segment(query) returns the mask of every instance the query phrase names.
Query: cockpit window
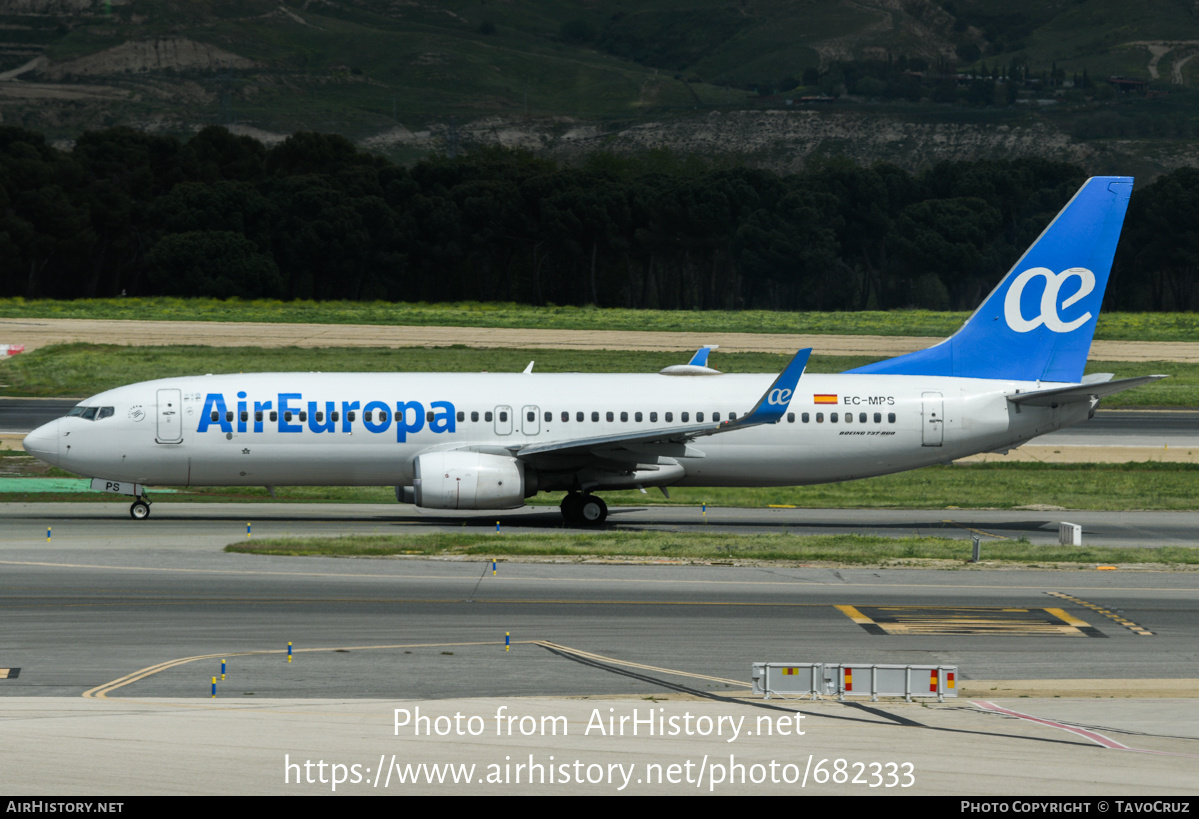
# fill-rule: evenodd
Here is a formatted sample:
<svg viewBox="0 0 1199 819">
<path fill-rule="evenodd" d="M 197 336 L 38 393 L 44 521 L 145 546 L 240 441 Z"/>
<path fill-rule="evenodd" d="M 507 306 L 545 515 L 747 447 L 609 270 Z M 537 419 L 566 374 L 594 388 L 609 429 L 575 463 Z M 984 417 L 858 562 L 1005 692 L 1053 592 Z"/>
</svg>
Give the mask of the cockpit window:
<svg viewBox="0 0 1199 819">
<path fill-rule="evenodd" d="M 67 417 L 79 417 L 85 420 L 94 421 L 94 420 L 107 418 L 113 416 L 115 412 L 115 408 L 110 406 L 106 407 L 92 407 L 76 406 L 70 410 Z"/>
</svg>

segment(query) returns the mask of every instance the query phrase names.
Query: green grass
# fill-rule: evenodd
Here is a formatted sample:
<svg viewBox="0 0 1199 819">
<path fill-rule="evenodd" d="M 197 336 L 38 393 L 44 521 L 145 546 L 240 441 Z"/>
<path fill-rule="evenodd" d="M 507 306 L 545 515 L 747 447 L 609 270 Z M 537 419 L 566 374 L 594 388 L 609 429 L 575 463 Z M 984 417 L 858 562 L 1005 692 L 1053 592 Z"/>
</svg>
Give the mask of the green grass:
<svg viewBox="0 0 1199 819">
<path fill-rule="evenodd" d="M 810 508 L 1009 509 L 1048 506 L 1071 510 L 1193 510 L 1199 508 L 1199 464 L 1145 462 L 1120 464 L 977 463 L 937 466 L 864 480 L 810 486 L 765 488 L 670 488 L 669 500 L 654 488 L 646 496 L 635 490 L 602 492 L 609 506 L 665 505 L 691 508 L 699 520 L 701 505 L 764 508 L 772 505 Z M 393 487 L 276 487 L 274 498 L 262 487 L 177 488 L 169 502 L 197 502 L 396 503 Z M 0 470 L 6 476 L 70 476 L 59 469 L 46 470 L 27 456 L 0 456 Z M 3 501 L 100 501 L 129 502 L 126 498 L 105 493 L 61 495 L 17 492 L 3 494 Z M 546 493 L 529 500 L 531 505 L 555 507 L 561 502 L 562 493 Z M 397 507 L 397 515 L 412 512 L 410 507 Z"/>
<path fill-rule="evenodd" d="M 826 536 L 797 536 L 784 534 L 732 535 L 724 533 L 622 532 L 582 533 L 565 531 L 532 535 L 500 535 L 489 533 L 452 533 L 419 535 L 348 536 L 336 538 L 277 538 L 235 542 L 226 547 L 227 552 L 299 556 L 476 556 L 484 559 L 503 556 L 588 556 L 629 557 L 643 559 L 721 561 L 726 560 L 817 561 L 859 565 L 901 565 L 931 560 L 967 563 L 971 556 L 971 541 L 929 537 L 902 538 L 850 535 Z M 987 542 L 982 550 L 985 562 L 1057 564 L 1157 563 L 1199 566 L 1199 550 L 1177 547 L 1141 549 L 1131 548 L 1034 546 L 1024 541 Z"/>
<path fill-rule="evenodd" d="M 684 363 L 688 353 L 644 351 L 442 348 L 282 348 L 181 346 L 133 347 L 81 344 L 51 345 L 0 362 L 0 389 L 5 395 L 35 397 L 75 396 L 81 398 L 123 385 L 160 378 L 210 373 L 276 372 L 519 372 L 533 359 L 538 372 L 655 372 L 671 364 Z M 1087 372 L 1113 372 L 1118 377 L 1164 373 L 1171 378 L 1104 399 L 1103 407 L 1199 407 L 1199 365 L 1170 362 L 1129 363 L 1093 361 Z M 787 355 L 767 353 L 718 353 L 712 356 L 711 365 L 730 373 L 776 373 L 786 366 Z M 808 372 L 837 373 L 878 360 L 870 356 L 812 356 Z"/>
<path fill-rule="evenodd" d="M 329 302 L 260 300 L 253 301 L 163 297 L 76 300 L 66 301 L 48 300 L 0 299 L 0 318 L 56 318 L 344 324 L 646 331 L 671 331 L 709 333 L 822 334 L 861 335 L 945 337 L 956 331 L 970 313 L 920 310 L 868 311 L 847 313 L 760 311 L 679 311 L 557 306 L 539 307 L 509 303 L 460 302 L 456 303 Z M 1199 313 L 1101 313 L 1095 338 L 1105 340 L 1154 341 L 1199 341 Z"/>
<path fill-rule="evenodd" d="M 701 505 L 763 507 L 774 505 L 819 508 L 1002 509 L 1042 506 L 1097 510 L 1190 510 L 1199 508 L 1199 464 L 1150 462 L 1146 463 L 1106 464 L 977 463 L 936 466 L 869 479 L 810 486 L 766 488 L 670 488 L 669 502 L 660 496 L 647 498 L 634 490 L 602 494 L 609 505 L 655 503 L 697 507 Z"/>
</svg>

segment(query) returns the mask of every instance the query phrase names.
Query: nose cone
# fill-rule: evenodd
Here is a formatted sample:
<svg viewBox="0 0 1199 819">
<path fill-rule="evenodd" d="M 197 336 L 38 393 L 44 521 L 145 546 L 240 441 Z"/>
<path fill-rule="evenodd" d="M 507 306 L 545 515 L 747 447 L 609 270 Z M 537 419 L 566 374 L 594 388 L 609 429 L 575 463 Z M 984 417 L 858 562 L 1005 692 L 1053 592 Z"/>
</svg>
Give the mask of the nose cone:
<svg viewBox="0 0 1199 819">
<path fill-rule="evenodd" d="M 23 444 L 25 450 L 37 458 L 53 465 L 58 465 L 59 455 L 59 431 L 60 419 L 56 419 L 30 432 L 24 439 Z"/>
</svg>

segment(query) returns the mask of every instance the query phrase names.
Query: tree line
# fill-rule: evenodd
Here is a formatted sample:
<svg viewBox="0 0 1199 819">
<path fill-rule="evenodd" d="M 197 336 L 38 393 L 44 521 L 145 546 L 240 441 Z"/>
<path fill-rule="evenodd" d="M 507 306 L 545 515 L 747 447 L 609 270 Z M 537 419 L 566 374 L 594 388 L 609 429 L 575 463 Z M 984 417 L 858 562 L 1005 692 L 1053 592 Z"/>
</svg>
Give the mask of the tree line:
<svg viewBox="0 0 1199 819">
<path fill-rule="evenodd" d="M 596 152 L 579 165 L 565 165 L 521 151 L 489 147 L 456 157 L 432 156 L 407 168 L 367 153 L 340 136 L 299 132 L 272 148 L 219 127 L 208 127 L 186 142 L 122 128 L 84 133 L 69 151 L 57 149 L 35 132 L 6 126 L 0 129 L 0 295 L 39 298 L 175 295 L 248 298 L 425 301 L 477 300 L 674 309 L 848 310 L 901 308 L 968 309 L 975 307 L 1084 181 L 1081 167 L 1033 159 L 944 163 L 915 174 L 885 164 L 866 169 L 843 159 L 815 161 L 801 174 L 780 175 L 726 159 L 685 158 L 663 148 L 628 157 Z M 1110 310 L 1196 310 L 1199 303 L 1199 170 L 1184 168 L 1138 188 L 1133 197 L 1106 302 Z"/>
</svg>

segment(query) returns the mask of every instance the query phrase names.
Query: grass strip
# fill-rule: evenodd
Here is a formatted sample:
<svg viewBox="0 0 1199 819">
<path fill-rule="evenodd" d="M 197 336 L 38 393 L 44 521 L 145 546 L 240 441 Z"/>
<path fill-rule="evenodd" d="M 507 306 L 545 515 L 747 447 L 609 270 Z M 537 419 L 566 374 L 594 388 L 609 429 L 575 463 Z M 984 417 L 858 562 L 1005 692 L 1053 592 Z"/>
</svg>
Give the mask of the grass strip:
<svg viewBox="0 0 1199 819">
<path fill-rule="evenodd" d="M 418 535 L 345 536 L 334 538 L 274 538 L 229 544 L 227 552 L 275 555 L 355 557 L 416 556 L 476 556 L 482 558 L 509 556 L 559 557 L 615 557 L 646 559 L 720 561 L 728 560 L 815 561 L 854 565 L 900 566 L 911 561 L 956 561 L 966 566 L 971 556 L 972 540 L 927 537 L 901 538 L 856 535 L 798 536 L 780 533 L 744 535 L 694 532 L 609 532 L 587 533 L 564 531 L 553 533 L 526 535 L 479 533 L 442 533 Z M 986 563 L 1061 564 L 1144 564 L 1199 565 L 1199 550 L 1177 547 L 1137 548 L 1038 546 L 1022 541 L 986 542 L 981 550 Z"/>
<path fill-rule="evenodd" d="M 19 397 L 87 396 L 124 385 L 161 378 L 212 373 L 291 372 L 520 372 L 533 359 L 536 372 L 654 373 L 667 366 L 686 362 L 688 353 L 638 351 L 519 349 L 481 349 L 458 346 L 431 348 L 282 348 L 185 346 L 137 347 L 79 343 L 48 346 L 7 359 L 0 370 L 5 395 Z M 1089 361 L 1087 372 L 1111 372 L 1118 378 L 1149 374 L 1167 374 L 1171 378 L 1104 399 L 1103 408 L 1140 407 L 1181 408 L 1199 407 L 1199 365 L 1174 362 L 1115 362 Z M 717 353 L 712 358 L 713 366 L 728 373 L 778 373 L 786 366 L 790 356 L 770 353 Z M 878 360 L 878 356 L 811 356 L 808 373 L 837 373 Z"/>
<path fill-rule="evenodd" d="M 1113 464 L 1053 464 L 1018 462 L 943 465 L 862 480 L 809 486 L 749 488 L 671 487 L 669 500 L 653 489 L 647 496 L 635 490 L 602 492 L 603 499 L 611 506 L 664 505 L 693 508 L 698 518 L 701 506 L 765 508 L 772 505 L 805 508 L 977 509 L 1084 510 L 1119 511 L 1144 510 L 1183 511 L 1199 509 L 1199 464 L 1164 462 Z M 353 503 L 396 504 L 393 487 L 277 486 L 273 498 L 264 487 L 181 487 L 164 502 Z M 100 492 L 72 494 L 26 493 L 18 490 L 0 495 L 2 502 L 97 501 L 129 502 L 129 498 Z M 29 456 L 0 456 L 0 470 L 15 477 L 35 474 L 48 477 L 66 477 L 70 474 L 56 469 L 41 469 Z M 528 500 L 533 507 L 558 506 L 563 493 L 544 493 Z M 397 514 L 404 514 L 411 507 L 397 507 Z"/>
<path fill-rule="evenodd" d="M 971 313 L 967 312 L 916 310 L 841 312 L 818 312 L 655 310 L 561 306 L 536 306 L 498 302 L 414 303 L 329 301 L 325 302 L 160 297 L 103 299 L 55 300 L 0 299 L 0 318 L 56 318 L 341 324 L 602 330 L 824 334 L 835 327 L 837 334 L 946 337 L 956 331 Z M 1106 340 L 1155 341 L 1193 341 L 1199 337 L 1199 313 L 1102 313 L 1098 319 L 1095 338 Z"/>
</svg>

